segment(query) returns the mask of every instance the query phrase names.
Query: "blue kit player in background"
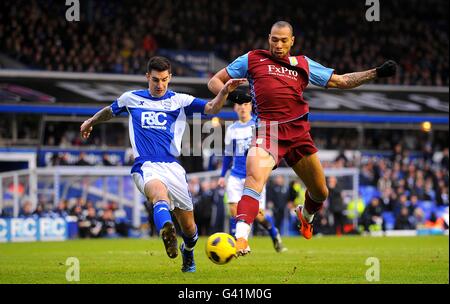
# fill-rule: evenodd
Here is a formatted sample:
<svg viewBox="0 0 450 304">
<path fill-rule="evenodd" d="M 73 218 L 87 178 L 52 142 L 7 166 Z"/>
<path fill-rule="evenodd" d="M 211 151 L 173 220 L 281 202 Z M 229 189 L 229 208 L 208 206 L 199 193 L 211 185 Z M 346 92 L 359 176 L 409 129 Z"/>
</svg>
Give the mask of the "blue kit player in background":
<svg viewBox="0 0 450 304">
<path fill-rule="evenodd" d="M 234 109 L 238 116 L 238 120 L 228 127 L 225 134 L 225 151 L 223 160 L 221 177 L 218 182 L 221 187 L 225 187 L 225 176 L 231 165 L 231 171 L 226 184 L 226 192 L 229 206 L 230 216 L 230 234 L 234 236 L 236 231 L 236 222 L 237 204 L 243 193 L 246 174 L 246 157 L 252 141 L 255 125 L 255 121 L 252 117 L 252 105 L 251 101 L 241 104 L 235 104 Z M 259 201 L 259 212 L 255 220 L 263 226 L 268 232 L 273 242 L 274 247 L 277 252 L 282 252 L 287 250 L 283 245 L 278 229 L 274 225 L 272 217 L 265 213 L 266 195 L 265 186 Z M 246 249 L 250 252 L 250 247 Z"/>
<path fill-rule="evenodd" d="M 178 243 L 174 224 L 171 219 L 170 210 L 173 212 L 181 228 L 183 241 L 180 247 L 183 259 L 182 272 L 195 272 L 194 250 L 198 237 L 197 227 L 194 220 L 192 198 L 188 188 L 186 173 L 177 160 L 181 150 L 181 141 L 185 128 L 186 118 L 194 113 L 209 114 L 217 114 L 223 106 L 229 93 L 245 82 L 245 79 L 238 79 L 228 82 L 215 98 L 208 102 L 185 94 L 180 94 L 167 89 L 171 78 L 171 65 L 168 59 L 161 57 L 152 57 L 148 63 L 146 77 L 149 85 L 148 89 L 124 92 L 111 106 L 105 107 L 83 123 L 80 128 L 81 136 L 86 139 L 92 131 L 94 125 L 107 121 L 124 112 L 129 112 L 129 134 L 135 160 L 131 172 L 136 186 L 153 206 L 155 225 L 163 241 L 167 255 L 171 258 L 176 258 L 178 254 Z"/>
</svg>

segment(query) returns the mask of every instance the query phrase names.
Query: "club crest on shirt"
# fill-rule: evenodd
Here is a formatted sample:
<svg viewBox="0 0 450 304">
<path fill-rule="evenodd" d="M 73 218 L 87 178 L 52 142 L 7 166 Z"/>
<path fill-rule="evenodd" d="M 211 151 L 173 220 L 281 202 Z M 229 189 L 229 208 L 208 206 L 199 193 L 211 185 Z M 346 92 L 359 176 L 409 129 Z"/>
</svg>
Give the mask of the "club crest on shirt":
<svg viewBox="0 0 450 304">
<path fill-rule="evenodd" d="M 164 100 L 163 102 L 163 106 L 164 110 L 171 110 L 171 102 L 169 98 L 168 100 Z"/>
<path fill-rule="evenodd" d="M 290 58 L 289 56 L 290 65 L 292 66 L 296 66 L 298 65 L 298 61 L 296 57 L 292 56 Z"/>
</svg>

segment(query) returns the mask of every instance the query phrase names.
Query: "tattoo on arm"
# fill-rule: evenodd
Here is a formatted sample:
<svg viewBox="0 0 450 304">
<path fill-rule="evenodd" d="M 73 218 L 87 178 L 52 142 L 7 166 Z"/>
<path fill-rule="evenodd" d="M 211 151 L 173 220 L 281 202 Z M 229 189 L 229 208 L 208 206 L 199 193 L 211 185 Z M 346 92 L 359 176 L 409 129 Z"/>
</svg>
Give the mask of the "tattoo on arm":
<svg viewBox="0 0 450 304">
<path fill-rule="evenodd" d="M 349 89 L 357 87 L 363 84 L 375 79 L 377 75 L 376 76 L 376 71 L 377 70 L 374 69 L 370 70 L 366 70 L 368 71 L 350 73 L 342 75 L 342 79 L 344 80 L 341 88 L 345 89 Z"/>
<path fill-rule="evenodd" d="M 110 106 L 106 106 L 108 107 L 105 107 L 99 111 L 91 118 L 92 120 L 92 125 L 93 125 L 110 120 L 113 116 L 113 114 Z"/>
</svg>

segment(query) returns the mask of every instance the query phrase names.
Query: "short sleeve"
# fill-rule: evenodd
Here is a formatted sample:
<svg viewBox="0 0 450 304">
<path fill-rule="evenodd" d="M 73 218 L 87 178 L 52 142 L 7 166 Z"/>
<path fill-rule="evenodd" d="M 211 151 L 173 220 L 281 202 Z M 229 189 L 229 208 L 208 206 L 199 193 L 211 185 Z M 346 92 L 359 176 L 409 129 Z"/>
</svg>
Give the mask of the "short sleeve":
<svg viewBox="0 0 450 304">
<path fill-rule="evenodd" d="M 226 67 L 227 72 L 231 78 L 247 78 L 248 66 L 248 53 L 239 57 Z"/>
<path fill-rule="evenodd" d="M 328 68 L 312 60 L 305 56 L 309 66 L 309 82 L 315 85 L 322 87 L 326 87 L 331 77 L 334 72 L 334 69 Z"/>
<path fill-rule="evenodd" d="M 207 103 L 207 101 L 202 99 L 192 97 L 192 99 L 190 103 L 184 107 L 186 116 L 191 116 L 195 113 L 205 114 L 205 107 Z"/>
<path fill-rule="evenodd" d="M 127 93 L 125 93 L 123 94 L 111 104 L 111 109 L 114 116 L 120 115 L 122 113 L 127 111 L 126 107 L 128 102 Z"/>
</svg>

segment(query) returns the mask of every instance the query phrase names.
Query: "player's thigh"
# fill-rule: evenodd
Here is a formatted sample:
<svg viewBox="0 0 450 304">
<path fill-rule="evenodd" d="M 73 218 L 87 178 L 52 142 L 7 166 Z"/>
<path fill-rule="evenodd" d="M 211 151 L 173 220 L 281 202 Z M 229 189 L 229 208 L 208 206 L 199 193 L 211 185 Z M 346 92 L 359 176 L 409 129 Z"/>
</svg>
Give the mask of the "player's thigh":
<svg viewBox="0 0 450 304">
<path fill-rule="evenodd" d="M 328 191 L 327 187 L 323 168 L 321 164 L 317 153 L 305 156 L 292 167 L 295 172 L 303 182 L 308 190 L 311 194 L 314 199 L 322 201 L 326 199 L 328 195 Z"/>
<path fill-rule="evenodd" d="M 196 229 L 193 211 L 184 210 L 179 208 L 175 208 L 173 211 L 174 214 L 184 234 L 187 235 L 191 236 L 195 233 L 195 229 Z"/>
<path fill-rule="evenodd" d="M 272 155 L 262 148 L 258 147 L 251 147 L 248 153 L 246 163 L 246 167 L 247 175 L 245 183 L 245 187 L 248 187 L 260 193 L 262 192 L 263 188 L 275 165 L 275 161 Z"/>
<path fill-rule="evenodd" d="M 153 203 L 160 200 L 164 200 L 169 201 L 168 192 L 168 188 L 164 182 L 156 178 L 149 180 L 145 180 L 141 174 L 137 173 L 133 173 L 132 176 L 135 183 L 138 189 L 147 199 L 151 203 Z"/>
<path fill-rule="evenodd" d="M 170 200 L 167 186 L 160 180 L 156 179 L 154 179 L 149 181 L 145 184 L 144 191 L 146 196 L 151 203 L 155 203 L 155 202 L 163 200 L 169 202 Z"/>
<path fill-rule="evenodd" d="M 178 208 L 182 210 L 188 211 L 192 211 L 193 209 L 192 195 L 191 195 L 187 181 L 186 173 L 184 169 L 180 164 L 176 163 L 172 163 L 165 166 L 166 170 L 166 179 L 169 192 L 169 197 L 171 198 L 174 208 Z"/>
</svg>

